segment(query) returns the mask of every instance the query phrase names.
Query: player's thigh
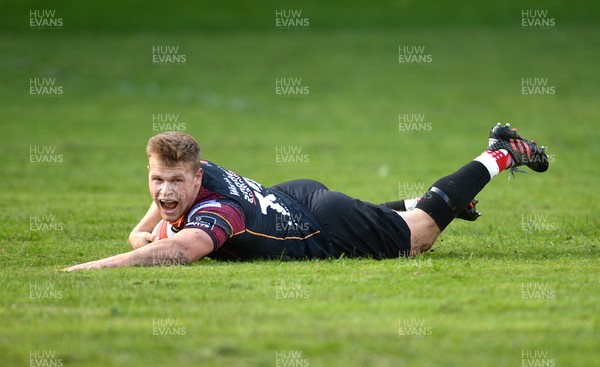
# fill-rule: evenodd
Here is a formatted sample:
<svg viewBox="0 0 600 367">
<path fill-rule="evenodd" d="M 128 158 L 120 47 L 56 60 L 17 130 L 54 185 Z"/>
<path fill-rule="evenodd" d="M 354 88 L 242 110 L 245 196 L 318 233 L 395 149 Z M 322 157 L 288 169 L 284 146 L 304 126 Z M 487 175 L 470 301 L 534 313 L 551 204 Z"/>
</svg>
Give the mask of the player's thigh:
<svg viewBox="0 0 600 367">
<path fill-rule="evenodd" d="M 410 250 L 410 230 L 402 218 L 394 211 L 386 207 L 365 202 L 350 197 L 342 193 L 322 190 L 317 190 L 309 197 L 308 208 L 328 235 L 334 246 L 339 251 L 349 257 L 372 256 L 376 258 L 388 258 L 406 255 Z"/>
</svg>

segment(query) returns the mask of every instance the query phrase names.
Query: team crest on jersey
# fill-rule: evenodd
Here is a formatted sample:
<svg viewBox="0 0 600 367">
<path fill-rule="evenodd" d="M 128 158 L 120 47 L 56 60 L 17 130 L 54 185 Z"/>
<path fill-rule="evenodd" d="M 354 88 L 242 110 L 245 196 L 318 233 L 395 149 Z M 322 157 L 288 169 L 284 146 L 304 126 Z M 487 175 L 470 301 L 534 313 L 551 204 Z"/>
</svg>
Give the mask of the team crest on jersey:
<svg viewBox="0 0 600 367">
<path fill-rule="evenodd" d="M 194 218 L 194 221 L 188 223 L 187 226 L 196 227 L 202 227 L 211 230 L 213 229 L 216 223 L 216 219 L 212 217 L 200 215 L 200 216 Z"/>
</svg>

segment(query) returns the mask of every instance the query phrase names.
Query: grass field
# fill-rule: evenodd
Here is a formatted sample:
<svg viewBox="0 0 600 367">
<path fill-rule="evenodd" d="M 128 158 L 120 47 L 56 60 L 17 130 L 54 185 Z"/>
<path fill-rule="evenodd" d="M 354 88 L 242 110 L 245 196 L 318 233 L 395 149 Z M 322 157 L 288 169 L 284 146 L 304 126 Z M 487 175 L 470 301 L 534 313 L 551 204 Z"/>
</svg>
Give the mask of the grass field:
<svg viewBox="0 0 600 367">
<path fill-rule="evenodd" d="M 494 5 L 498 18 L 482 5 L 440 9 L 405 2 L 400 8 L 373 8 L 361 12 L 361 2 L 351 3 L 347 9 L 299 3 L 286 4 L 282 9 L 303 9 L 311 27 L 281 30 L 273 26 L 275 3 L 250 9 L 248 3 L 215 11 L 216 18 L 200 13 L 195 27 L 191 1 L 168 15 L 181 15 L 181 28 L 163 18 L 160 6 L 135 15 L 100 6 L 96 9 L 59 1 L 56 14 L 65 18 L 63 28 L 31 30 L 28 23 L 29 9 L 50 9 L 53 4 L 28 2 L 0 7 L 9 20 L 0 30 L 0 163 L 3 173 L 0 220 L 0 366 L 47 365 L 82 366 L 161 366 L 165 365 L 244 366 L 597 366 L 600 362 L 600 223 L 598 182 L 600 79 L 598 69 L 600 33 L 596 6 L 570 8 L 532 3 L 525 9 L 548 8 L 557 26 L 538 30 L 520 28 L 522 6 Z M 510 121 L 525 136 L 548 146 L 552 163 L 548 173 L 520 175 L 514 181 L 501 174 L 478 196 L 483 217 L 474 223 L 454 222 L 442 235 L 432 251 L 414 259 L 230 263 L 205 260 L 183 267 L 114 269 L 74 273 L 59 272 L 68 265 L 128 251 L 127 236 L 149 205 L 144 148 L 148 138 L 165 127 L 152 120 L 169 116 L 201 142 L 204 157 L 267 185 L 303 176 L 321 180 L 331 188 L 368 201 L 381 202 L 412 195 L 477 156 L 486 145 L 489 128 L 497 121 Z M 399 45 L 424 46 L 432 61 L 410 65 L 399 63 Z M 153 64 L 154 46 L 176 46 L 186 60 L 181 65 Z M 309 95 L 293 97 L 275 94 L 277 78 L 300 78 Z M 522 78 L 545 78 L 554 91 L 532 96 L 522 95 Z M 31 95 L 31 78 L 53 78 L 63 94 Z M 308 156 L 302 163 L 278 164 L 277 152 L 282 146 Z M 417 115 L 427 124 L 407 132 L 406 118 Z"/>
</svg>

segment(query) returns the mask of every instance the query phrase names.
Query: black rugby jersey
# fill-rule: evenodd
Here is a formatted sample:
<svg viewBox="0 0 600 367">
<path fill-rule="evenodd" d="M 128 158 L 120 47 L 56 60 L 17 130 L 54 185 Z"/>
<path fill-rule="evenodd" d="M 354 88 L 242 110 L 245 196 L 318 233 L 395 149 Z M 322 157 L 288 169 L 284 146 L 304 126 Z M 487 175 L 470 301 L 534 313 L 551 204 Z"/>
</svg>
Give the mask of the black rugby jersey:
<svg viewBox="0 0 600 367">
<path fill-rule="evenodd" d="M 203 171 L 202 186 L 236 202 L 242 209 L 245 219 L 246 230 L 231 237 L 218 249 L 211 253 L 209 257 L 219 259 L 246 259 L 261 258 L 284 259 L 321 258 L 333 256 L 332 246 L 326 234 L 312 214 L 302 205 L 293 198 L 278 190 L 271 188 L 266 188 L 256 181 L 241 176 L 232 171 L 207 161 L 201 161 Z"/>
</svg>

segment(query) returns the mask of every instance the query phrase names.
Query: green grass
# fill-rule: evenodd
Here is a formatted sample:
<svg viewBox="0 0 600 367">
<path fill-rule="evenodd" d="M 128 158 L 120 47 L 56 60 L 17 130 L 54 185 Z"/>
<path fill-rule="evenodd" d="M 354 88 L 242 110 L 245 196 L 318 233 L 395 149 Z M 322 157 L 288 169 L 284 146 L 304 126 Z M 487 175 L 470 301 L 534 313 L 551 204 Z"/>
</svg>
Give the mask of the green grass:
<svg viewBox="0 0 600 367">
<path fill-rule="evenodd" d="M 377 23 L 377 12 L 360 19 L 358 30 L 348 24 L 320 26 L 318 20 L 330 19 L 313 8 L 311 30 L 235 29 L 208 32 L 94 31 L 0 32 L 0 67 L 3 85 L 0 91 L 0 164 L 3 174 L 0 238 L 0 366 L 27 365 L 31 351 L 55 352 L 66 366 L 149 365 L 258 366 L 309 362 L 309 366 L 424 366 L 521 365 L 523 351 L 543 351 L 559 366 L 595 366 L 600 358 L 599 278 L 600 194 L 594 189 L 600 174 L 597 123 L 600 119 L 597 64 L 600 30 L 597 25 L 560 23 L 577 16 L 556 14 L 559 27 L 549 31 L 526 31 L 509 22 L 494 24 L 466 19 L 458 25 L 395 27 L 389 13 L 382 28 L 364 26 Z M 340 191 L 373 202 L 399 199 L 399 184 L 429 184 L 478 155 L 485 146 L 487 132 L 495 121 L 510 121 L 525 135 L 546 144 L 554 162 L 547 173 L 521 175 L 507 183 L 505 172 L 478 195 L 484 216 L 474 223 L 454 222 L 442 235 L 432 251 L 416 259 L 228 263 L 206 260 L 184 267 L 115 269 L 67 274 L 57 271 L 67 265 L 127 251 L 126 236 L 148 207 L 144 146 L 153 131 L 152 114 L 177 113 L 186 130 L 200 140 L 205 157 L 267 185 L 299 177 L 315 178 Z M 183 66 L 152 66 L 152 45 L 178 45 L 189 61 Z M 301 77 L 310 90 L 308 98 L 287 98 L 274 95 L 274 82 L 277 77 Z M 398 44 L 423 44 L 433 57 L 431 65 L 398 65 Z M 62 97 L 29 97 L 28 84 L 31 77 L 55 77 L 65 91 Z M 519 92 L 522 77 L 547 77 L 557 91 L 555 96 L 525 97 Z M 398 113 L 424 113 L 432 131 L 398 132 Z M 60 165 L 29 164 L 31 146 L 53 146 L 65 161 Z M 282 145 L 300 147 L 310 160 L 305 164 L 276 164 L 275 148 Z M 153 336 L 154 321 L 176 321 L 180 336 Z M 428 335 L 400 335 L 401 322 L 421 321 Z M 55 230 L 33 231 L 35 215 L 52 215 Z M 300 298 L 277 299 L 278 284 L 299 289 Z M 545 287 L 539 298 L 524 300 L 522 286 Z M 31 286 L 51 287 L 56 292 L 32 298 Z M 301 352 L 301 359 L 277 360 L 276 352 Z M 260 22 L 264 14 L 244 18 L 247 23 Z M 527 219 L 544 215 L 535 229 Z M 444 18 L 441 11 L 429 19 Z"/>
</svg>

